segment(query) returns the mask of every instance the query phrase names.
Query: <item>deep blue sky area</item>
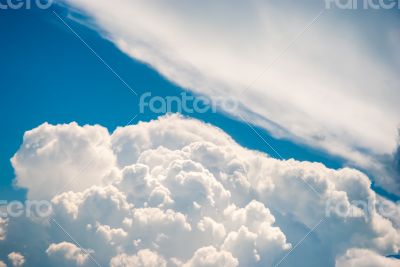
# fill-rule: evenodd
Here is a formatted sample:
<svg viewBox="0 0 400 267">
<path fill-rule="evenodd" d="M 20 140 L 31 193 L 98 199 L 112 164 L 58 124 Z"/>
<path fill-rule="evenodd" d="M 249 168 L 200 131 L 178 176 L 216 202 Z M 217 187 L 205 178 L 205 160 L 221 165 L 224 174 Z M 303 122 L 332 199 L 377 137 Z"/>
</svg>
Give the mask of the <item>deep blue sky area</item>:
<svg viewBox="0 0 400 267">
<path fill-rule="evenodd" d="M 22 199 L 26 196 L 24 190 L 12 188 L 12 181 L 14 175 L 10 159 L 20 146 L 24 132 L 46 122 L 54 124 L 75 121 L 80 124 L 99 124 L 105 126 L 111 132 L 118 126 L 124 126 L 138 111 L 139 97 L 134 95 L 51 11 L 56 10 L 83 39 L 140 95 L 149 90 L 153 95 L 166 96 L 180 95 L 183 89 L 166 80 L 150 67 L 132 59 L 121 52 L 111 43 L 100 36 L 97 32 L 67 18 L 65 9 L 53 6 L 50 10 L 1 10 L 0 17 L 1 30 L 0 35 L 0 113 L 2 126 L 0 152 L 0 191 L 1 199 Z M 237 142 L 246 147 L 263 151 L 274 157 L 278 156 L 245 123 L 239 122 L 221 113 L 210 112 L 202 114 L 185 114 L 213 124 L 221 128 L 234 138 Z M 264 131 L 258 128 L 262 136 L 285 158 L 323 162 L 328 167 L 339 168 L 344 164 L 342 160 L 288 141 L 275 139 Z M 147 112 L 136 117 L 132 122 L 148 121 L 160 115 Z"/>
</svg>

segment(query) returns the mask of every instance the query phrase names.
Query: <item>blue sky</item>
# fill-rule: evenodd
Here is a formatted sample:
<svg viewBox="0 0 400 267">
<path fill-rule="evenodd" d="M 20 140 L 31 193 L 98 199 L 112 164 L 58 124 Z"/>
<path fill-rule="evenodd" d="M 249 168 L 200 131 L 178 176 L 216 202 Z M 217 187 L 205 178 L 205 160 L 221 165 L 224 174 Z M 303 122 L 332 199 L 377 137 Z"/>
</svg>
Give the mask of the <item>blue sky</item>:
<svg viewBox="0 0 400 267">
<path fill-rule="evenodd" d="M 195 1 L 171 5 L 164 2 L 109 1 L 59 0 L 48 9 L 0 10 L 0 25 L 4 25 L 0 35 L 0 116 L 4 126 L 0 132 L 0 201 L 20 200 L 25 204 L 38 197 L 52 204 L 52 215 L 44 218 L 25 216 L 0 218 L 0 267 L 22 258 L 28 266 L 135 266 L 147 259 L 156 259 L 160 267 L 203 267 L 199 263 L 210 255 L 211 266 L 221 267 L 256 266 L 322 266 L 339 267 L 358 266 L 397 267 L 400 247 L 399 140 L 398 72 L 400 65 L 398 42 L 400 38 L 398 10 L 360 10 L 324 9 L 324 1 L 276 1 L 226 2 L 204 1 L 201 6 Z M 212 99 L 229 96 L 238 100 L 239 108 L 233 111 L 183 112 L 185 118 L 156 113 L 147 108 L 142 114 L 139 108 L 139 96 L 149 92 L 154 96 L 206 96 Z M 340 214 L 339 204 L 350 206 L 351 214 Z M 375 209 L 359 211 L 357 204 L 372 204 Z M 76 185 L 65 183 L 71 177 L 79 179 Z M 85 160 L 92 160 L 97 166 L 85 166 Z M 243 116 L 252 120 L 252 126 L 242 120 Z M 23 134 L 32 131 L 24 141 Z"/>
</svg>

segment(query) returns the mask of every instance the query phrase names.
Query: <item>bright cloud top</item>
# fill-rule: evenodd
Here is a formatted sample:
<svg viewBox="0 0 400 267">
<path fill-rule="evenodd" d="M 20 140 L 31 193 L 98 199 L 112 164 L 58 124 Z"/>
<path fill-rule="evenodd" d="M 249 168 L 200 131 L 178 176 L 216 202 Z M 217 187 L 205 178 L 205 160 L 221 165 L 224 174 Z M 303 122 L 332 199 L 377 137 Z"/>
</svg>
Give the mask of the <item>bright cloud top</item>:
<svg viewBox="0 0 400 267">
<path fill-rule="evenodd" d="M 170 80 L 195 92 L 217 98 L 228 95 L 238 100 L 242 105 L 238 110 L 229 111 L 231 115 L 243 118 L 268 130 L 274 135 L 321 148 L 375 174 L 380 185 L 393 192 L 400 193 L 400 185 L 386 165 L 386 158 L 395 151 L 400 109 L 399 77 L 400 55 L 397 45 L 400 41 L 399 22 L 396 11 L 378 10 L 361 11 L 333 9 L 326 10 L 305 32 L 306 27 L 325 7 L 325 0 L 307 1 L 307 5 L 299 1 L 200 1 L 188 1 L 184 3 L 173 1 L 146 1 L 124 0 L 114 1 L 100 0 L 62 0 L 70 6 L 83 12 L 89 16 L 101 33 L 128 55 L 149 64 Z"/>
<path fill-rule="evenodd" d="M 8 258 L 10 261 L 12 265 L 12 266 L 16 267 L 23 266 L 25 262 L 25 260 L 24 256 L 19 253 L 15 252 L 10 252 L 12 253 L 8 254 Z"/>
<path fill-rule="evenodd" d="M 46 221 L 26 218 L 10 218 L 2 223 L 2 250 L 7 251 L 10 244 L 21 252 L 27 265 L 97 266 L 96 262 L 104 266 L 179 266 L 183 267 L 228 266 L 273 266 L 280 262 L 280 266 L 330 266 L 345 267 L 370 259 L 383 267 L 387 263 L 399 264 L 398 260 L 383 256 L 398 253 L 400 247 L 399 218 L 399 206 L 376 195 L 370 188 L 370 181 L 364 174 L 352 169 L 331 170 L 318 163 L 276 160 L 263 153 L 248 150 L 240 146 L 221 130 L 196 120 L 171 115 L 146 123 L 117 128 L 111 135 L 101 126 L 79 126 L 75 123 L 60 125 L 45 124 L 25 133 L 23 143 L 11 161 L 17 174 L 16 185 L 27 188 L 29 199 L 50 199 L 54 208 L 52 214 Z M 376 209 L 362 210 L 355 201 L 368 202 L 372 207 L 385 202 L 385 215 Z M 352 211 L 344 216 L 334 209 L 335 204 Z M 283 260 L 284 256 L 296 246 L 295 250 Z M 30 234 L 20 235 L 21 229 Z M 295 245 L 308 234 L 300 245 Z"/>
</svg>

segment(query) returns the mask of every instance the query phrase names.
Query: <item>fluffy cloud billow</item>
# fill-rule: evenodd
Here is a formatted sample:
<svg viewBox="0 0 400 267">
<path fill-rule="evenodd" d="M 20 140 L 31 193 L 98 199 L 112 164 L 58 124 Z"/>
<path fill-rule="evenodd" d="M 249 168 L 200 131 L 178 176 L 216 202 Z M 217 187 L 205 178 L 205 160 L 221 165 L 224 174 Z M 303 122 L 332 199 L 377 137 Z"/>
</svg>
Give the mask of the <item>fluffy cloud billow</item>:
<svg viewBox="0 0 400 267">
<path fill-rule="evenodd" d="M 12 159 L 16 175 L 16 185 L 28 189 L 28 200 L 49 200 L 52 204 L 51 216 L 43 219 L 20 217 L 0 221 L 1 251 L 8 253 L 17 251 L 24 256 L 24 266 L 171 266 L 189 267 L 222 266 L 331 266 L 346 267 L 364 263 L 366 257 L 376 262 L 398 266 L 400 261 L 386 256 L 398 253 L 400 245 L 399 221 L 397 215 L 400 209 L 397 204 L 376 195 L 370 188 L 370 180 L 361 172 L 348 168 L 337 170 L 330 169 L 319 163 L 277 160 L 265 154 L 241 147 L 222 131 L 208 124 L 176 115 L 169 115 L 150 122 L 118 128 L 111 134 L 101 126 L 79 126 L 75 123 L 60 125 L 45 124 L 25 133 L 23 143 Z M 384 203 L 385 209 L 363 209 L 359 202 L 375 207 Z M 8 258 L 1 258 L 7 264 Z"/>
</svg>

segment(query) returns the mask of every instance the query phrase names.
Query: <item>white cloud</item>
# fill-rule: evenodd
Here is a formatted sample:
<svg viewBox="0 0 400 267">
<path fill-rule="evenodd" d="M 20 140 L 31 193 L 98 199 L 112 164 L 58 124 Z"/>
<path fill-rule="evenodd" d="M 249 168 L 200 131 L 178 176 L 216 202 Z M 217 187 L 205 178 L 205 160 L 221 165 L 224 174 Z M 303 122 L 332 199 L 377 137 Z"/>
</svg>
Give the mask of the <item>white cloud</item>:
<svg viewBox="0 0 400 267">
<path fill-rule="evenodd" d="M 210 236 L 218 243 L 222 242 L 226 235 L 226 231 L 224 225 L 213 220 L 212 218 L 208 217 L 204 217 L 204 218 L 200 220 L 197 226 L 200 231 L 204 233 L 204 235 L 209 236 Z"/>
<path fill-rule="evenodd" d="M 399 267 L 399 260 L 391 258 L 384 257 L 372 251 L 364 249 L 350 249 L 342 256 L 337 259 L 336 263 L 336 267 Z"/>
<path fill-rule="evenodd" d="M 111 267 L 127 267 L 131 266 L 140 267 L 166 267 L 166 261 L 156 253 L 146 249 L 147 250 L 142 250 L 138 251 L 137 255 L 131 256 L 124 254 L 120 254 L 115 257 L 111 259 L 110 266 Z"/>
<path fill-rule="evenodd" d="M 60 242 L 62 243 L 54 244 L 54 243 L 49 246 L 46 251 L 47 254 L 55 258 L 59 258 L 60 257 L 72 262 L 79 266 L 83 265 L 88 261 L 91 251 L 84 250 L 78 247 L 74 244 L 67 242 Z"/>
<path fill-rule="evenodd" d="M 231 253 L 224 251 L 218 251 L 213 247 L 203 247 L 196 251 L 192 258 L 185 264 L 184 263 L 183 267 L 234 267 L 238 266 L 238 260 L 233 257 Z"/>
<path fill-rule="evenodd" d="M 7 267 L 7 266 L 4 262 L 0 260 L 0 267 Z"/>
<path fill-rule="evenodd" d="M 110 226 L 106 225 L 102 225 L 98 224 L 97 227 L 96 231 L 105 238 L 106 241 L 110 242 L 114 242 L 113 240 L 117 239 L 119 240 L 124 238 L 128 235 L 127 234 L 123 229 L 119 228 L 111 228 Z"/>
<path fill-rule="evenodd" d="M 58 193 L 70 190 L 78 190 L 83 189 L 98 183 L 105 173 L 114 163 L 114 156 L 110 149 L 109 134 L 105 128 L 98 126 L 90 126 L 80 127 L 75 123 L 64 125 L 53 126 L 46 123 L 37 128 L 24 134 L 24 152 L 18 154 L 12 158 L 12 163 L 16 171 L 17 178 L 17 186 L 25 188 L 29 188 L 28 194 L 29 198 L 40 199 L 47 198 Z M 84 173 L 85 179 L 76 180 Z M 81 162 L 86 162 L 86 165 L 82 165 Z M 68 183 L 64 183 L 65 180 L 71 181 Z M 90 163 L 85 159 L 91 159 Z M 47 190 L 41 190 L 45 186 Z"/>
<path fill-rule="evenodd" d="M 251 266 L 273 266 L 322 219 L 326 220 L 296 248 L 296 252 L 288 256 L 281 266 L 334 266 L 336 258 L 346 251 L 355 247 L 372 251 L 378 255 L 386 255 L 398 253 L 400 246 L 400 233 L 396 217 L 398 206 L 389 200 L 383 200 L 370 189 L 371 182 L 363 173 L 349 168 L 334 170 L 317 163 L 278 160 L 256 151 L 247 150 L 236 143 L 226 134 L 219 129 L 196 120 L 171 115 L 146 123 L 118 128 L 110 136 L 103 127 L 79 126 L 75 124 L 50 126 L 45 124 L 29 132 L 34 133 L 50 127 L 54 134 L 53 138 L 44 138 L 41 133 L 26 139 L 14 157 L 13 165 L 17 174 L 17 184 L 30 180 L 25 186 L 37 194 L 51 199 L 53 206 L 52 217 L 92 255 L 101 265 L 128 266 L 133 262 L 147 266 L 154 264 L 170 266 Z M 67 183 L 66 176 L 56 174 L 66 166 L 61 159 L 75 151 L 69 150 L 63 151 L 50 143 L 64 137 L 67 132 L 72 144 L 87 142 L 87 148 L 100 144 L 106 148 L 105 152 L 112 164 L 106 164 L 97 178 L 83 175 L 77 180 L 83 183 L 59 193 L 57 187 L 41 185 L 42 178 L 37 176 L 24 176 L 30 173 L 45 173 L 53 185 Z M 8 233 L 8 239 L 2 243 L 18 239 L 18 244 L 31 244 L 28 255 L 46 253 L 53 261 L 56 254 L 84 265 L 90 265 L 91 261 L 74 244 L 63 242 L 67 238 L 64 232 L 51 222 L 30 222 L 24 226 L 26 231 L 39 228 L 40 238 L 34 239 L 27 235 L 20 237 L 15 230 Z M 85 154 L 85 160 L 74 161 L 67 173 L 75 174 L 92 160 L 96 166 L 103 162 L 102 154 L 88 153 L 86 148 L 74 152 Z M 384 213 L 380 209 L 363 210 L 354 201 L 370 204 L 372 208 L 387 201 L 387 208 Z M 337 206 L 349 208 L 351 212 L 345 216 L 336 210 Z M 85 129 L 93 129 L 93 136 L 105 138 L 88 138 Z M 13 219 L 8 223 L 15 229 L 19 221 Z M 38 144 L 34 146 L 27 146 L 26 142 Z M 46 147 L 46 154 L 38 153 Z M 84 181 L 85 177 L 91 181 L 91 185 Z M 78 153 L 73 156 L 83 159 Z M 320 195 L 311 190 L 311 185 Z"/>
<path fill-rule="evenodd" d="M 7 233 L 7 229 L 8 219 L 6 218 L 1 218 L 0 216 L 0 241 L 5 240 L 6 238 Z"/>
<path fill-rule="evenodd" d="M 149 64 L 167 78 L 183 87 L 198 93 L 216 97 L 229 95 L 241 102 L 241 109 L 229 113 L 234 116 L 244 115 L 252 122 L 265 128 L 278 137 L 286 138 L 328 151 L 377 174 L 378 183 L 393 192 L 400 192 L 399 183 L 387 174 L 381 164 L 382 157 L 392 153 L 396 147 L 396 137 L 400 111 L 398 85 L 400 81 L 396 71 L 400 67 L 396 41 L 399 35 L 399 21 L 388 11 L 377 12 L 365 10 L 359 12 L 352 10 L 327 10 L 295 43 L 291 42 L 325 6 L 325 1 L 309 1 L 306 6 L 297 1 L 254 1 L 247 3 L 224 1 L 190 1 L 184 4 L 161 1 L 121 1 L 62 0 L 69 5 L 89 15 L 102 33 L 128 55 Z M 374 12 L 374 21 L 370 20 L 370 12 Z M 240 93 L 251 84 L 245 95 Z M 275 57 L 286 51 L 276 62 Z M 274 61 L 266 73 L 262 72 Z M 290 44 L 290 49 L 284 50 Z"/>
<path fill-rule="evenodd" d="M 16 267 L 23 266 L 25 262 L 25 259 L 23 255 L 17 252 L 10 252 L 12 253 L 8 254 L 8 258 L 14 267 Z"/>
</svg>

